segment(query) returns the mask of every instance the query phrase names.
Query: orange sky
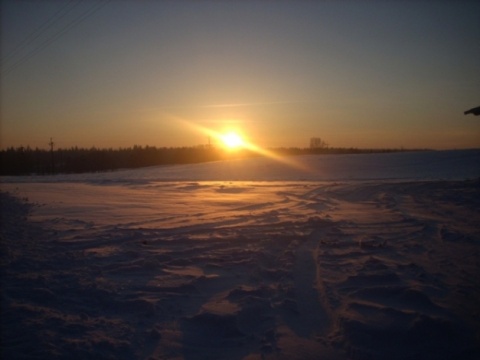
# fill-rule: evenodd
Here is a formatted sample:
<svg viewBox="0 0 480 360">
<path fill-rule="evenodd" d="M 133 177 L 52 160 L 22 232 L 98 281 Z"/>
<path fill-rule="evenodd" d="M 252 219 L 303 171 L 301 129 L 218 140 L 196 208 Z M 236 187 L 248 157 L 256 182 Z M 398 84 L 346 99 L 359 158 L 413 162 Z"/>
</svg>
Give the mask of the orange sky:
<svg viewBox="0 0 480 360">
<path fill-rule="evenodd" d="M 480 37 L 480 4 L 476 2 L 383 2 L 369 1 L 273 2 L 266 1 L 226 2 L 120 1 L 106 2 L 93 0 L 79 3 L 2 1 L 1 147 L 27 145 L 46 148 L 51 136 L 59 147 L 126 147 L 134 145 L 171 146 L 192 146 L 207 143 L 208 139 L 199 127 L 220 131 L 236 129 L 253 143 L 265 147 L 308 147 L 310 137 L 320 137 L 334 147 L 472 148 L 480 146 L 480 118 L 462 115 L 464 110 L 480 105 L 480 48 L 472 46 Z"/>
</svg>

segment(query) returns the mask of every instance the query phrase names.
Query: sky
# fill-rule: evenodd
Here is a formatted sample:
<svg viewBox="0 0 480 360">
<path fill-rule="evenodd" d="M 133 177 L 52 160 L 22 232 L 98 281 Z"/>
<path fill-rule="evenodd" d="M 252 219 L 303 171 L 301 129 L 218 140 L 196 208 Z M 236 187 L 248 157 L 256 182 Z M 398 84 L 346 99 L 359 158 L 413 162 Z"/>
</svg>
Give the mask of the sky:
<svg viewBox="0 0 480 360">
<path fill-rule="evenodd" d="M 309 147 L 310 137 L 320 137 L 332 147 L 453 149 L 480 147 L 480 117 L 462 113 L 480 104 L 480 2 L 476 1 L 220 1 L 88 0 L 52 1 L 2 0 L 1 5 L 1 148 L 24 146 L 47 148 L 50 137 L 60 148 L 77 147 L 194 146 L 209 143 L 208 135 L 214 132 L 237 131 L 247 141 L 261 147 Z"/>
</svg>

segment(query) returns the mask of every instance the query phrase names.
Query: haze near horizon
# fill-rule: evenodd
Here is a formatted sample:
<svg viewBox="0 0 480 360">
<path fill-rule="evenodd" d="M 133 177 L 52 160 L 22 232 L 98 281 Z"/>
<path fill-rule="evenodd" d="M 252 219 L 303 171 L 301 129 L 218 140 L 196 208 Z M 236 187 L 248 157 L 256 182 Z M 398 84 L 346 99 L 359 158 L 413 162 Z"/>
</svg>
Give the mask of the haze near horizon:
<svg viewBox="0 0 480 360">
<path fill-rule="evenodd" d="M 135 144 L 157 146 L 193 146 L 206 143 L 210 131 L 220 134 L 236 132 L 246 141 L 261 147 L 307 147 L 310 137 L 320 137 L 334 147 L 470 148 L 480 146 L 480 123 L 478 118 L 463 115 L 463 111 L 480 104 L 480 46 L 479 2 L 470 1 L 405 2 L 349 1 L 294 2 L 246 1 L 239 2 L 193 1 L 91 1 L 50 2 L 6 1 L 1 2 L 2 23 L 1 42 L 1 147 L 26 146 L 46 148 L 51 136 L 59 147 L 123 147 Z"/>
</svg>

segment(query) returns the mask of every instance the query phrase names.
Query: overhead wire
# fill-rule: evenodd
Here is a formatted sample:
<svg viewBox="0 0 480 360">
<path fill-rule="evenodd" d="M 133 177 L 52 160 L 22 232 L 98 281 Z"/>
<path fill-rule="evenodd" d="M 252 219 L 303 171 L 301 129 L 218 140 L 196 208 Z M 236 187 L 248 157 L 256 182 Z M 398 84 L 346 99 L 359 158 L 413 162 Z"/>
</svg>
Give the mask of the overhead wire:
<svg viewBox="0 0 480 360">
<path fill-rule="evenodd" d="M 110 0 L 106 0 L 91 7 L 80 15 L 53 34 L 22 57 L 5 69 L 1 70 L 3 76 L 7 75 L 13 71 L 47 47 L 52 43 L 64 35 L 70 30 L 74 27 L 81 23 L 105 6 Z"/>
<path fill-rule="evenodd" d="M 75 8 L 81 1 L 70 0 L 70 1 L 66 3 L 56 12 L 44 23 L 37 28 L 21 41 L 17 45 L 12 51 L 1 59 L 2 63 L 6 62 L 20 51 L 24 49 L 43 34 L 49 29 L 57 23 Z"/>
</svg>

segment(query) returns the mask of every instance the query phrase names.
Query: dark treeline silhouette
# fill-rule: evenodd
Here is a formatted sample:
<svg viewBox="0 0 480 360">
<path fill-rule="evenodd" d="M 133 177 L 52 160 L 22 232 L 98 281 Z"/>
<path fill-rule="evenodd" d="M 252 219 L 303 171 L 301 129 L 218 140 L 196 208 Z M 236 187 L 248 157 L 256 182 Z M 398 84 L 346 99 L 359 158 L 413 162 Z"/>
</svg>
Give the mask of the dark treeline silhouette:
<svg viewBox="0 0 480 360">
<path fill-rule="evenodd" d="M 0 151 L 0 175 L 18 175 L 91 172 L 108 171 L 125 168 L 135 168 L 158 165 L 189 164 L 253 156 L 259 155 L 246 149 L 229 152 L 219 148 L 201 145 L 196 147 L 160 148 L 149 146 L 134 146 L 129 148 L 109 149 L 101 149 L 94 147 L 88 149 L 75 147 L 65 149 L 47 150 L 27 147 L 9 148 Z M 331 154 L 349 154 L 406 151 L 402 149 L 368 149 L 346 148 L 277 148 L 269 150 L 279 155 Z"/>
<path fill-rule="evenodd" d="M 385 148 L 381 149 L 375 148 L 367 149 L 369 148 L 356 148 L 352 147 L 348 148 L 331 147 L 313 148 L 299 148 L 292 147 L 288 148 L 279 148 L 271 149 L 272 152 L 279 155 L 293 155 L 326 154 L 358 154 L 381 153 L 403 152 L 420 151 L 427 151 L 430 149 L 415 149 L 393 148 Z"/>
<path fill-rule="evenodd" d="M 94 147 L 88 149 L 75 147 L 64 149 L 59 148 L 54 151 L 27 147 L 9 148 L 0 151 L 0 175 L 18 175 L 64 173 L 74 173 L 107 171 L 124 168 L 136 168 L 157 165 L 166 165 L 196 163 L 226 159 L 227 154 L 225 151 L 209 146 L 183 147 L 173 148 L 145 146 L 135 146 L 128 148 L 110 149 L 101 149 Z M 239 157 L 248 156 L 248 151 L 242 150 L 227 155 Z"/>
</svg>

